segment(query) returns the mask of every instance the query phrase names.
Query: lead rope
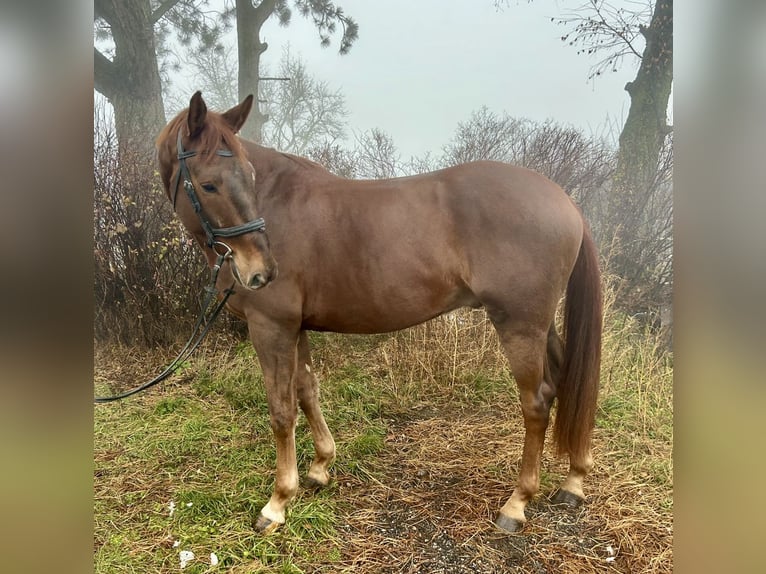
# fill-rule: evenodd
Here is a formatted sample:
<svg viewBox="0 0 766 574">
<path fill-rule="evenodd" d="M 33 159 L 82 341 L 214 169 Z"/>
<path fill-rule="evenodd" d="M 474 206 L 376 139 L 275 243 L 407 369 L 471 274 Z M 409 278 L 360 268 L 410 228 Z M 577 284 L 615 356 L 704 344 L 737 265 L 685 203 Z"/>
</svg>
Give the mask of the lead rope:
<svg viewBox="0 0 766 574">
<path fill-rule="evenodd" d="M 211 281 L 204 287 L 205 295 L 200 314 L 197 320 L 191 336 L 177 357 L 156 377 L 140 386 L 120 394 L 102 397 L 94 397 L 94 403 L 105 403 L 120 400 L 152 387 L 164 380 L 174 373 L 193 353 L 204 339 L 232 293 L 234 284 L 223 292 L 224 296 L 213 309 L 210 315 L 206 316 L 207 311 L 217 293 L 216 285 L 217 277 L 221 267 L 232 251 L 229 246 L 221 242 L 214 242 L 223 246 L 227 251 L 223 254 L 218 254 L 216 262 L 211 270 Z"/>
</svg>

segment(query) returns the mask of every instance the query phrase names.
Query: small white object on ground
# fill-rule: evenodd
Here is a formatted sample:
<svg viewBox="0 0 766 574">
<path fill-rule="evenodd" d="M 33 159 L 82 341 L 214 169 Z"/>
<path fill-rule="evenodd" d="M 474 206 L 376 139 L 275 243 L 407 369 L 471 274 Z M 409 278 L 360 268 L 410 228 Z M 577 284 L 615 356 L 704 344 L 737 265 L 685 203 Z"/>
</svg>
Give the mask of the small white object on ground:
<svg viewBox="0 0 766 574">
<path fill-rule="evenodd" d="M 180 568 L 183 569 L 188 565 L 188 563 L 194 560 L 195 556 L 193 552 L 186 550 L 182 550 L 179 554 L 180 564 Z"/>
</svg>

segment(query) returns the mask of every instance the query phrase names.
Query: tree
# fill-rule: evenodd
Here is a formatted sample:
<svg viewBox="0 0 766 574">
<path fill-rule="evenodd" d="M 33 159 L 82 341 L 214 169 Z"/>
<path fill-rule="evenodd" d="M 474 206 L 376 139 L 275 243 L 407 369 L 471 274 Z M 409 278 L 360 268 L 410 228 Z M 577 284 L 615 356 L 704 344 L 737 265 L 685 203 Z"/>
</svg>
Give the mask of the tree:
<svg viewBox="0 0 766 574">
<path fill-rule="evenodd" d="M 150 0 L 94 0 L 94 16 L 96 20 L 97 37 L 104 38 L 109 35 L 113 43 L 113 54 L 112 58 L 94 46 L 94 76 L 95 88 L 109 100 L 113 107 L 115 124 L 120 153 L 124 154 L 129 149 L 136 151 L 140 150 L 149 157 L 153 148 L 153 134 L 157 134 L 165 122 L 159 68 L 157 63 L 154 25 L 159 15 L 152 11 Z"/>
<path fill-rule="evenodd" d="M 94 88 L 108 99 L 113 111 L 114 131 L 109 127 L 103 109 L 94 108 L 94 293 L 96 297 L 96 333 L 98 337 L 111 336 L 123 341 L 154 343 L 173 337 L 181 322 L 169 320 L 179 308 L 191 309 L 196 302 L 187 286 L 200 277 L 199 253 L 183 245 L 179 240 L 182 236 L 166 199 L 154 180 L 154 139 L 165 123 L 162 78 L 170 59 L 165 40 L 174 32 L 184 47 L 195 41 L 211 48 L 227 24 L 227 18 L 217 14 L 215 18 L 205 11 L 206 0 L 94 0 Z"/>
<path fill-rule="evenodd" d="M 281 24 L 288 26 L 292 13 L 287 0 L 233 0 L 225 0 L 222 9 L 209 10 L 208 0 L 94 0 L 94 23 L 96 39 L 108 47 L 94 47 L 94 77 L 96 90 L 105 96 L 113 106 L 118 139 L 121 148 L 138 146 L 147 153 L 152 153 L 154 137 L 165 123 L 161 76 L 170 54 L 166 46 L 167 39 L 173 32 L 182 46 L 198 53 L 222 50 L 222 35 L 231 28 L 232 19 L 236 16 L 239 72 L 238 83 L 239 102 L 249 94 L 258 94 L 260 57 L 268 46 L 259 40 L 261 27 L 275 13 Z M 332 35 L 340 24 L 342 31 L 339 53 L 347 54 L 358 34 L 358 26 L 341 8 L 326 0 L 293 0 L 292 4 L 302 16 L 312 19 L 317 28 L 322 46 L 328 46 Z M 266 118 L 256 106 L 242 135 L 260 142 L 262 126 Z"/>
<path fill-rule="evenodd" d="M 468 121 L 459 122 L 454 136 L 451 141 L 444 149 L 445 162 L 449 165 L 454 165 L 479 160 L 491 160 L 511 162 L 518 161 L 526 144 L 526 126 L 528 122 L 511 117 L 507 114 L 499 116 L 484 106 L 480 110 L 473 112 Z"/>
<path fill-rule="evenodd" d="M 641 60 L 641 49 L 639 45 L 643 23 L 651 18 L 652 8 L 651 0 L 631 3 L 630 8 L 614 6 L 610 3 L 603 0 L 589 0 L 587 3 L 560 18 L 552 18 L 551 20 L 567 27 L 574 27 L 571 31 L 562 36 L 561 40 L 573 46 L 577 45 L 581 46 L 577 53 L 601 58 L 590 68 L 589 80 L 610 71 L 616 72 L 625 58 Z"/>
<path fill-rule="evenodd" d="M 263 139 L 265 143 L 278 149 L 304 156 L 308 149 L 316 147 L 325 143 L 329 145 L 345 136 L 345 119 L 347 115 L 344 95 L 337 90 L 333 92 L 326 83 L 311 76 L 302 60 L 285 51 L 279 65 L 278 77 L 290 78 L 284 81 L 266 83 L 261 90 L 269 118 L 263 129 Z"/>
<path fill-rule="evenodd" d="M 390 135 L 378 128 L 356 135 L 356 144 L 353 154 L 357 177 L 376 179 L 391 178 L 403 175 L 403 169 L 397 149 Z"/>
<path fill-rule="evenodd" d="M 647 203 L 657 175 L 660 156 L 667 136 L 671 130 L 667 123 L 667 109 L 672 86 L 673 70 L 673 13 L 672 0 L 657 0 L 649 27 L 638 28 L 647 41 L 636 78 L 625 86 L 631 100 L 628 116 L 620 136 L 617 168 L 614 179 L 615 184 L 613 213 L 616 222 L 620 212 L 626 208 L 632 212 L 641 212 Z M 615 230 L 618 235 L 632 233 L 632 229 Z"/>
<path fill-rule="evenodd" d="M 256 3 L 252 0 L 236 0 L 239 71 L 238 80 L 239 98 L 240 102 L 249 94 L 259 94 L 260 76 L 260 57 L 268 48 L 267 43 L 260 40 L 260 31 L 263 25 L 272 15 L 276 14 L 281 25 L 285 26 L 289 25 L 292 13 L 286 0 L 262 0 Z M 331 36 L 340 24 L 343 30 L 339 50 L 339 54 L 347 54 L 358 35 L 358 26 L 353 19 L 345 15 L 343 9 L 326 0 L 294 0 L 293 4 L 302 16 L 312 19 L 320 35 L 320 44 L 324 47 L 329 46 Z M 261 110 L 257 100 L 247 123 L 241 131 L 243 136 L 260 143 L 262 139 L 263 126 L 268 118 Z"/>
<path fill-rule="evenodd" d="M 284 81 L 263 83 L 260 90 L 263 109 L 270 119 L 262 128 L 262 143 L 280 150 L 303 155 L 310 149 L 328 146 L 345 135 L 345 118 L 347 114 L 344 95 L 338 90 L 334 91 L 324 82 L 317 79 L 310 74 L 303 61 L 286 50 L 275 73 Z M 192 55 L 187 61 L 195 70 L 196 83 L 203 92 L 210 107 L 214 109 L 227 109 L 238 103 L 236 62 L 231 58 L 231 49 L 224 46 L 221 50 L 201 52 Z"/>
<path fill-rule="evenodd" d="M 667 124 L 667 110 L 673 81 L 673 0 L 656 0 L 652 9 L 633 11 L 615 7 L 602 0 L 591 0 L 573 15 L 560 19 L 561 23 L 575 26 L 572 32 L 563 36 L 562 40 L 583 46 L 582 52 L 590 54 L 606 54 L 593 69 L 592 77 L 617 66 L 626 55 L 633 55 L 640 60 L 636 78 L 625 86 L 631 101 L 628 115 L 619 137 L 618 157 L 611 192 L 607 198 L 606 221 L 612 247 L 610 258 L 611 270 L 627 281 L 626 298 L 621 302 L 637 310 L 658 302 L 645 300 L 646 290 L 637 277 L 652 275 L 652 269 L 661 263 L 655 260 L 647 261 L 644 240 L 653 223 L 646 218 L 648 205 L 657 205 L 656 193 L 667 195 L 669 172 L 660 168 L 668 165 L 667 152 L 673 149 L 666 145 L 672 128 Z M 636 43 L 640 35 L 645 41 L 644 49 L 640 53 Z M 639 23 L 649 12 L 651 17 L 648 27 Z M 666 219 L 673 209 L 665 212 Z"/>
<path fill-rule="evenodd" d="M 228 110 L 240 102 L 237 84 L 237 60 L 234 45 L 223 44 L 220 49 L 193 51 L 185 58 L 185 63 L 192 71 L 195 88 L 201 91 L 209 108 L 216 110 Z M 172 99 L 179 102 L 178 109 L 185 107 L 189 104 L 189 93 L 172 93 Z"/>
<path fill-rule="evenodd" d="M 201 49 L 207 50 L 216 46 L 222 33 L 230 28 L 231 10 L 213 14 L 206 10 L 208 0 L 94 0 L 94 25 L 96 41 L 94 45 L 94 77 L 95 89 L 109 100 L 113 108 L 116 131 L 120 152 L 139 153 L 148 157 L 152 157 L 154 138 L 165 123 L 161 76 L 169 51 L 165 45 L 170 32 L 175 32 L 182 46 L 189 46 L 196 40 Z"/>
<path fill-rule="evenodd" d="M 498 115 L 483 107 L 473 113 L 467 121 L 459 123 L 452 139 L 444 149 L 443 163 L 450 165 L 479 160 L 492 160 L 508 162 L 533 169 L 547 176 L 576 198 L 579 205 L 587 212 L 592 211 L 595 198 L 613 173 L 614 153 L 600 142 L 586 138 L 582 133 L 574 129 L 547 122 L 540 124 L 527 119 L 513 118 L 506 113 Z"/>
</svg>

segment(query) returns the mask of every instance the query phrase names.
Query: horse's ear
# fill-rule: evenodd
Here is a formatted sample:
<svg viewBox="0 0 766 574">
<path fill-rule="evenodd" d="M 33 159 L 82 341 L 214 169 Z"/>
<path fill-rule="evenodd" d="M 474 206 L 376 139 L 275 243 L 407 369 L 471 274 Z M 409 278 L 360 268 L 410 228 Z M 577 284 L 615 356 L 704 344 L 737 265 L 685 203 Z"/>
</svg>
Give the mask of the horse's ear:
<svg viewBox="0 0 766 574">
<path fill-rule="evenodd" d="M 253 103 L 253 95 L 251 94 L 246 97 L 241 103 L 222 114 L 223 117 L 236 134 L 244 124 L 251 110 Z"/>
<path fill-rule="evenodd" d="M 207 107 L 203 99 L 200 91 L 195 92 L 190 101 L 188 116 L 188 120 L 189 136 L 192 138 L 196 137 L 201 132 L 204 125 L 207 112 Z"/>
</svg>

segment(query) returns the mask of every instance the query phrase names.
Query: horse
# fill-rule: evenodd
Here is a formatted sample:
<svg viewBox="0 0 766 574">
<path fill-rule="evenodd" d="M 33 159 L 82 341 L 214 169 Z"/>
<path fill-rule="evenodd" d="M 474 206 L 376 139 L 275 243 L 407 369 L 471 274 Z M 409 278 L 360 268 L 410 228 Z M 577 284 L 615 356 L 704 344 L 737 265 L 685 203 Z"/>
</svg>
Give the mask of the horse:
<svg viewBox="0 0 766 574">
<path fill-rule="evenodd" d="M 226 309 L 245 321 L 262 370 L 271 427 L 276 445 L 276 476 L 271 497 L 254 520 L 254 529 L 267 534 L 285 523 L 286 509 L 299 488 L 295 435 L 298 407 L 306 415 L 315 452 L 304 483 L 316 487 L 327 486 L 337 447 L 318 403 L 318 381 L 313 371 L 307 330 L 367 334 L 391 332 L 407 328 L 461 307 L 484 308 L 497 333 L 519 391 L 525 434 L 518 483 L 495 518 L 496 527 L 514 533 L 526 523 L 525 506 L 538 490 L 543 443 L 554 399 L 558 401 L 553 434 L 560 456 L 569 455 L 569 471 L 551 501 L 575 507 L 584 502 L 583 481 L 592 467 L 591 438 L 597 403 L 601 352 L 602 300 L 598 254 L 586 221 L 572 200 L 558 185 L 532 170 L 492 161 L 476 161 L 420 175 L 378 180 L 355 180 L 338 177 L 311 160 L 264 147 L 237 136 L 253 105 L 252 95 L 222 114 L 208 110 L 199 90 L 184 109 L 163 128 L 156 141 L 159 174 L 177 216 L 202 249 L 211 267 L 219 264 L 218 288 L 231 290 Z M 562 338 L 555 326 L 556 310 L 564 295 Z"/>
</svg>

